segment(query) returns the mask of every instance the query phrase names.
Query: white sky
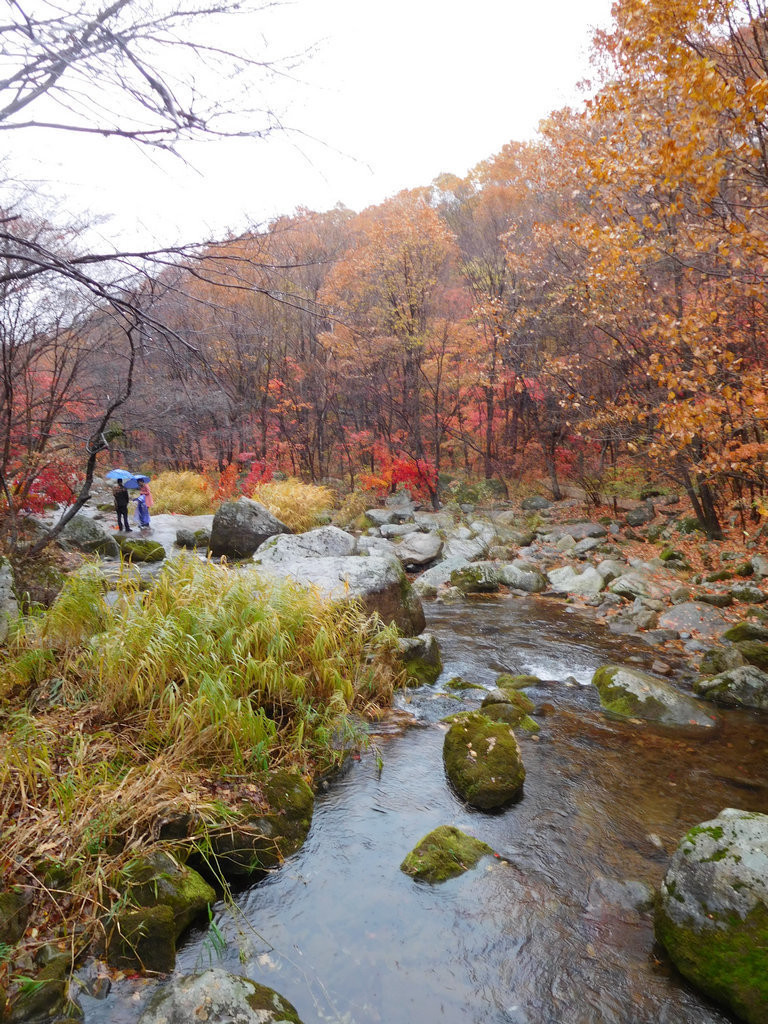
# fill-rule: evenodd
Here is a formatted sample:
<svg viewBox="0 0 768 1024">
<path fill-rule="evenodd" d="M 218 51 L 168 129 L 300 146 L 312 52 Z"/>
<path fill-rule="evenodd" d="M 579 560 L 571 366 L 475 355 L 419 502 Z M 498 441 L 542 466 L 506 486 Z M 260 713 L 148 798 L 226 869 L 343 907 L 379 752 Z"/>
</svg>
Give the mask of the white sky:
<svg viewBox="0 0 768 1024">
<path fill-rule="evenodd" d="M 265 13 L 262 28 L 275 54 L 293 52 L 318 43 L 317 53 L 299 71 L 301 80 L 275 99 L 285 111 L 285 121 L 311 138 L 283 136 L 266 140 L 199 143 L 184 150 L 190 166 L 168 157 L 151 158 L 124 141 L 10 133 L 5 141 L 18 144 L 16 167 L 48 184 L 46 190 L 61 196 L 61 214 L 105 216 L 99 228 L 104 245 L 167 244 L 218 237 L 302 206 L 324 211 L 339 202 L 358 210 L 408 187 L 426 185 L 442 172 L 462 174 L 510 141 L 533 137 L 539 120 L 561 105 L 580 102 L 576 82 L 589 75 L 588 51 L 593 27 L 609 23 L 611 0 L 314 0 L 297 0 L 285 9 Z"/>
</svg>

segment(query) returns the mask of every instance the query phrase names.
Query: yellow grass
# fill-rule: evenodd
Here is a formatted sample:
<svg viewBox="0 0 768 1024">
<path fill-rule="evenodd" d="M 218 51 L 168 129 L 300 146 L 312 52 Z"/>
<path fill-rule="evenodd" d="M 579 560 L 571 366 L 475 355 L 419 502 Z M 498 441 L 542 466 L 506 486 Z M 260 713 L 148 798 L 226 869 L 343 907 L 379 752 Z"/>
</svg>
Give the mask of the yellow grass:
<svg viewBox="0 0 768 1024">
<path fill-rule="evenodd" d="M 163 472 L 151 481 L 151 487 L 154 503 L 151 510 L 153 514 L 172 513 L 191 515 L 209 514 L 214 511 L 212 491 L 209 484 L 202 475 L 189 471 L 183 472 Z"/>
<path fill-rule="evenodd" d="M 293 477 L 283 481 L 273 481 L 258 485 L 249 496 L 263 505 L 282 522 L 295 532 L 303 532 L 319 525 L 325 521 L 327 514 L 334 504 L 334 494 L 328 487 L 306 484 Z"/>
</svg>

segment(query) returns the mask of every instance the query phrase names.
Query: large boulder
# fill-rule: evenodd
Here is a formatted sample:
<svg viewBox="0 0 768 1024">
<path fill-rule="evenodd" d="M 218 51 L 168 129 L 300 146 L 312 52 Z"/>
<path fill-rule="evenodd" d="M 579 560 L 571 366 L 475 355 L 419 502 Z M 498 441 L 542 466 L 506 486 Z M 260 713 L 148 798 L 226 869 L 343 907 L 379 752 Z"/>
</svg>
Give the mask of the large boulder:
<svg viewBox="0 0 768 1024">
<path fill-rule="evenodd" d="M 498 567 L 498 577 L 503 584 L 511 588 L 529 593 L 540 593 L 547 588 L 547 579 L 539 572 L 521 568 L 511 563 L 505 563 Z"/>
<path fill-rule="evenodd" d="M 607 665 L 597 669 L 591 681 L 598 690 L 602 706 L 613 715 L 624 718 L 637 718 L 668 727 L 713 731 L 720 724 L 717 716 L 704 709 L 694 698 L 682 693 L 669 683 L 637 669 L 616 665 Z"/>
<path fill-rule="evenodd" d="M 583 595 L 596 595 L 605 589 L 605 581 L 602 575 L 594 568 L 590 566 L 581 573 L 576 572 L 571 566 L 565 566 L 557 569 L 550 570 L 547 574 L 551 588 L 556 592 L 561 593 Z"/>
<path fill-rule="evenodd" d="M 211 968 L 201 973 L 172 979 L 169 983 L 156 991 L 138 1020 L 138 1024 L 189 1024 L 194 1021 L 225 1022 L 240 1024 L 302 1024 L 294 1007 L 274 990 L 256 983 L 247 978 L 230 974 L 219 968 Z"/>
<path fill-rule="evenodd" d="M 461 555 L 449 558 L 445 558 L 440 562 L 418 576 L 413 585 L 416 592 L 420 597 L 434 597 L 438 592 L 440 587 L 448 583 L 453 571 L 467 565 L 469 561 Z"/>
<path fill-rule="evenodd" d="M 216 900 L 216 891 L 194 870 L 181 864 L 168 853 L 159 851 L 132 861 L 124 873 L 120 888 L 124 888 L 131 903 L 141 907 L 162 905 L 170 907 L 174 916 L 175 938 L 179 937 L 184 930 Z"/>
<path fill-rule="evenodd" d="M 665 596 L 665 591 L 656 584 L 638 572 L 626 572 L 608 583 L 607 589 L 611 592 L 630 599 L 640 597 L 655 600 L 662 600 Z"/>
<path fill-rule="evenodd" d="M 377 612 L 385 623 L 393 623 L 407 636 L 417 635 L 423 631 L 425 624 L 424 612 L 419 598 L 409 583 L 399 560 L 393 556 L 372 555 L 366 556 L 332 557 L 312 559 L 308 558 L 268 563 L 260 567 L 260 572 L 274 578 L 288 578 L 302 585 L 315 587 L 331 600 L 358 600 L 368 613 Z"/>
<path fill-rule="evenodd" d="M 165 558 L 165 549 L 161 543 L 148 539 L 135 539 L 120 537 L 118 543 L 124 558 L 128 561 L 135 563 L 149 563 L 161 561 Z"/>
<path fill-rule="evenodd" d="M 519 747 L 512 728 L 506 723 L 493 721 L 482 712 L 470 712 L 452 724 L 444 739 L 443 757 L 446 774 L 459 795 L 470 805 L 482 810 L 490 810 L 502 807 L 520 795 L 525 777 L 525 771 Z"/>
<path fill-rule="evenodd" d="M 728 706 L 738 706 L 755 708 L 768 711 L 768 673 L 752 665 L 743 665 L 723 671 L 712 677 L 700 679 L 694 683 L 694 689 L 703 698 Z"/>
<path fill-rule="evenodd" d="M 440 556 L 443 548 L 443 541 L 436 533 L 412 533 L 407 536 L 397 545 L 396 552 L 403 565 L 410 566 L 422 566 L 430 563 Z"/>
<path fill-rule="evenodd" d="M 352 555 L 356 552 L 356 537 L 335 526 L 328 525 L 299 534 L 278 534 L 263 542 L 254 553 L 254 561 L 261 564 L 290 561 L 299 558 L 340 557 Z"/>
<path fill-rule="evenodd" d="M 768 1019 L 768 815 L 727 808 L 715 818 L 691 829 L 683 838 L 671 860 L 659 894 L 655 925 L 656 937 L 664 945 L 679 971 L 703 992 L 750 1024 L 764 1024 Z"/>
<path fill-rule="evenodd" d="M 62 547 L 79 550 L 85 553 L 98 554 L 102 556 L 119 558 L 120 550 L 115 538 L 96 522 L 85 515 L 77 514 L 66 524 L 59 536 L 59 542 Z"/>
<path fill-rule="evenodd" d="M 262 504 L 242 496 L 237 502 L 224 502 L 214 515 L 211 532 L 210 546 L 212 554 L 216 557 L 224 556 L 228 558 L 247 558 L 253 555 L 259 546 L 269 538 L 278 534 L 287 534 L 292 532 L 288 527 L 274 516 Z"/>
<path fill-rule="evenodd" d="M 662 629 L 671 629 L 680 633 L 695 631 L 706 637 L 721 636 L 728 628 L 729 623 L 719 611 L 713 607 L 700 602 L 688 601 L 676 605 L 663 613 L 659 619 L 658 626 Z"/>
<path fill-rule="evenodd" d="M 483 561 L 469 564 L 452 572 L 450 578 L 450 583 L 464 594 L 479 593 L 491 593 L 499 590 L 500 582 L 498 567 L 495 563 Z"/>
<path fill-rule="evenodd" d="M 11 622 L 17 618 L 19 610 L 15 594 L 13 572 L 9 562 L 5 557 L 0 557 L 0 643 L 4 642 L 7 637 Z"/>
<path fill-rule="evenodd" d="M 434 683 L 442 671 L 442 660 L 439 645 L 435 636 L 430 633 L 424 633 L 415 637 L 399 637 L 398 642 L 398 655 L 406 670 L 411 685 L 426 685 Z"/>
<path fill-rule="evenodd" d="M 443 825 L 424 836 L 403 861 L 400 866 L 403 872 L 420 881 L 431 883 L 438 883 L 462 874 L 469 869 L 475 867 L 481 858 L 494 852 L 490 846 L 452 826 Z"/>
</svg>

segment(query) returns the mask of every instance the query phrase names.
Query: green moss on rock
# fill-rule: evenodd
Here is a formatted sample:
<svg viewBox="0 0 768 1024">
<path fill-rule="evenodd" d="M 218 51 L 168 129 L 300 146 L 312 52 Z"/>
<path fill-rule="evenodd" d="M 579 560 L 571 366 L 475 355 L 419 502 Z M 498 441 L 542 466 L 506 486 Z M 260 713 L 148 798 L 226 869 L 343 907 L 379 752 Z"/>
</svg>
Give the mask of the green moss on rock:
<svg viewBox="0 0 768 1024">
<path fill-rule="evenodd" d="M 519 674 L 515 675 L 507 673 L 503 673 L 497 676 L 495 685 L 500 688 L 507 690 L 511 689 L 516 690 L 522 689 L 533 686 L 539 685 L 541 681 L 537 676 L 525 674 Z"/>
<path fill-rule="evenodd" d="M 764 627 L 751 622 L 740 622 L 728 628 L 723 634 L 723 638 L 733 643 L 750 640 L 755 640 L 768 641 L 768 630 Z"/>
<path fill-rule="evenodd" d="M 511 727 L 505 723 L 495 722 L 480 712 L 472 712 L 453 724 L 444 738 L 443 758 L 447 776 L 459 795 L 471 805 L 483 810 L 497 809 L 510 802 L 521 794 L 525 776 L 525 770 L 517 741 Z"/>
<path fill-rule="evenodd" d="M 107 925 L 103 951 L 109 964 L 121 969 L 166 973 L 174 969 L 175 960 L 176 921 L 171 906 L 159 905 L 146 908 L 122 911 L 115 915 Z"/>
<path fill-rule="evenodd" d="M 163 852 L 157 852 L 134 863 L 126 874 L 124 882 L 117 887 L 122 889 L 127 881 L 127 892 L 131 901 L 141 907 L 160 905 L 169 906 L 173 912 L 177 938 L 187 926 L 216 900 L 216 894 L 212 887 L 193 869 L 179 864 L 172 856 Z"/>
<path fill-rule="evenodd" d="M 755 666 L 764 671 L 768 671 L 768 643 L 757 640 L 743 640 L 736 643 L 735 646 L 746 662 Z"/>
<path fill-rule="evenodd" d="M 455 827 L 443 825 L 437 828 L 421 839 L 417 845 L 406 857 L 400 865 L 402 871 L 414 878 L 429 883 L 439 883 L 463 873 L 476 865 L 483 855 L 493 854 L 492 848 L 475 838 L 467 835 Z"/>
<path fill-rule="evenodd" d="M 148 539 L 136 539 L 117 537 L 117 542 L 124 557 L 127 561 L 148 563 L 162 561 L 165 557 L 165 550 L 162 544 Z"/>
</svg>

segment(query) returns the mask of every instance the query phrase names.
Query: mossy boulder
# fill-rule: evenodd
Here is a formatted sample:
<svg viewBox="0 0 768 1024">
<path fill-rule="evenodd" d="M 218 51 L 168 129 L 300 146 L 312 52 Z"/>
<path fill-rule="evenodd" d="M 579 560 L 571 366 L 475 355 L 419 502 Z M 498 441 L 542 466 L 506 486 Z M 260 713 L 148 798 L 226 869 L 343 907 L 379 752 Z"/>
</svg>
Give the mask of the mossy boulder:
<svg viewBox="0 0 768 1024">
<path fill-rule="evenodd" d="M 238 819 L 220 827 L 211 837 L 211 851 L 218 868 L 226 878 L 235 881 L 242 881 L 276 866 L 301 847 L 310 828 L 314 804 L 314 795 L 311 788 L 301 776 L 288 770 L 279 770 L 271 775 L 264 787 L 267 811 L 246 803 L 241 806 Z"/>
<path fill-rule="evenodd" d="M 147 539 L 135 539 L 122 537 L 116 538 L 124 558 L 129 561 L 137 563 L 149 563 L 161 561 L 165 558 L 165 549 L 161 543 Z"/>
<path fill-rule="evenodd" d="M 131 902 L 140 907 L 159 905 L 169 906 L 173 912 L 176 938 L 216 900 L 216 893 L 197 871 L 181 864 L 169 854 L 161 851 L 153 853 L 134 862 L 124 873 L 117 888 L 125 890 Z"/>
<path fill-rule="evenodd" d="M 424 633 L 416 637 L 402 637 L 398 639 L 398 649 L 399 657 L 405 668 L 410 682 L 419 685 L 433 684 L 442 670 L 442 663 L 439 646 L 436 637 L 430 633 Z"/>
<path fill-rule="evenodd" d="M 746 584 L 731 587 L 731 594 L 734 599 L 741 602 L 752 604 L 761 604 L 768 600 L 768 592 Z"/>
<path fill-rule="evenodd" d="M 654 930 L 680 972 L 700 990 L 750 1024 L 764 1024 L 768 1019 L 768 971 L 765 964 L 768 947 L 768 815 L 728 808 L 715 818 L 691 829 L 681 841 L 671 861 L 660 890 Z"/>
<path fill-rule="evenodd" d="M 727 706 L 746 707 L 768 710 L 768 673 L 753 665 L 742 665 L 742 666 L 726 670 L 714 676 L 700 679 L 694 683 L 694 689 L 701 697 Z"/>
<path fill-rule="evenodd" d="M 219 968 L 213 968 L 201 973 L 172 979 L 169 984 L 157 990 L 139 1019 L 137 1024 L 188 1024 L 200 1021 L 237 1022 L 237 1024 L 302 1024 L 297 1011 L 287 1000 L 274 990 L 243 977 L 230 974 Z"/>
<path fill-rule="evenodd" d="M 474 689 L 483 689 L 481 684 L 469 681 L 460 676 L 456 676 L 448 680 L 444 685 L 446 689 L 458 691 Z"/>
<path fill-rule="evenodd" d="M 450 584 L 465 594 L 498 592 L 501 582 L 498 569 L 494 563 L 488 562 L 476 562 L 454 570 L 450 576 Z"/>
<path fill-rule="evenodd" d="M 622 718 L 636 718 L 667 727 L 712 731 L 720 724 L 718 718 L 699 704 L 694 698 L 682 693 L 669 683 L 639 670 L 616 665 L 608 665 L 597 669 L 591 683 L 598 689 L 602 706 L 612 715 Z"/>
<path fill-rule="evenodd" d="M 734 602 L 734 597 L 730 594 L 702 592 L 696 595 L 696 600 L 712 606 L 718 608 L 730 607 Z"/>
<path fill-rule="evenodd" d="M 764 671 L 768 670 L 768 643 L 758 640 L 743 640 L 735 643 L 735 647 L 742 656 L 745 662 L 755 666 Z"/>
<path fill-rule="evenodd" d="M 175 916 L 172 908 L 166 904 L 143 908 L 122 910 L 111 917 L 105 925 L 104 941 L 96 945 L 96 953 L 104 955 L 110 966 L 122 969 L 166 973 L 170 972 L 175 967 L 175 944 L 177 932 Z"/>
<path fill-rule="evenodd" d="M 731 648 L 712 648 L 704 654 L 699 666 L 699 670 L 702 676 L 713 676 L 733 668 L 739 667 L 745 663 L 745 659 L 735 647 Z"/>
<path fill-rule="evenodd" d="M 503 686 L 498 688 L 504 699 L 516 707 L 523 713 L 527 714 L 533 711 L 535 706 L 533 701 L 519 689 L 512 687 Z"/>
<path fill-rule="evenodd" d="M 455 827 L 442 825 L 422 838 L 416 846 L 405 858 L 400 866 L 401 870 L 417 880 L 434 884 L 460 875 L 476 865 L 483 856 L 492 855 L 494 851 L 485 843 L 464 833 Z"/>
<path fill-rule="evenodd" d="M 471 712 L 452 725 L 444 738 L 443 759 L 447 776 L 459 795 L 471 805 L 483 811 L 503 807 L 521 794 L 525 777 L 525 771 L 519 747 L 512 728 L 505 723 L 493 721 L 483 713 Z"/>
<path fill-rule="evenodd" d="M 538 676 L 523 674 L 519 674 L 515 675 L 507 673 L 502 673 L 496 677 L 496 686 L 505 690 L 519 690 L 527 687 L 539 685 L 541 681 Z"/>
<path fill-rule="evenodd" d="M 120 552 L 116 538 L 106 531 L 97 523 L 86 515 L 76 514 L 64 527 L 59 536 L 59 544 L 65 548 L 73 548 L 86 553 L 97 554 L 108 557 L 118 557 Z"/>
<path fill-rule="evenodd" d="M 768 642 L 768 629 L 752 622 L 740 622 L 728 628 L 723 634 L 723 639 L 727 640 L 733 643 L 750 640 L 758 640 Z"/>
<path fill-rule="evenodd" d="M 72 962 L 68 953 L 56 956 L 43 966 L 35 975 L 33 983 L 22 987 L 13 995 L 2 1017 L 9 1024 L 25 1024 L 32 1021 L 42 1021 L 58 1019 L 77 1020 L 82 1019 L 82 1010 L 69 999 L 68 993 Z"/>
</svg>

